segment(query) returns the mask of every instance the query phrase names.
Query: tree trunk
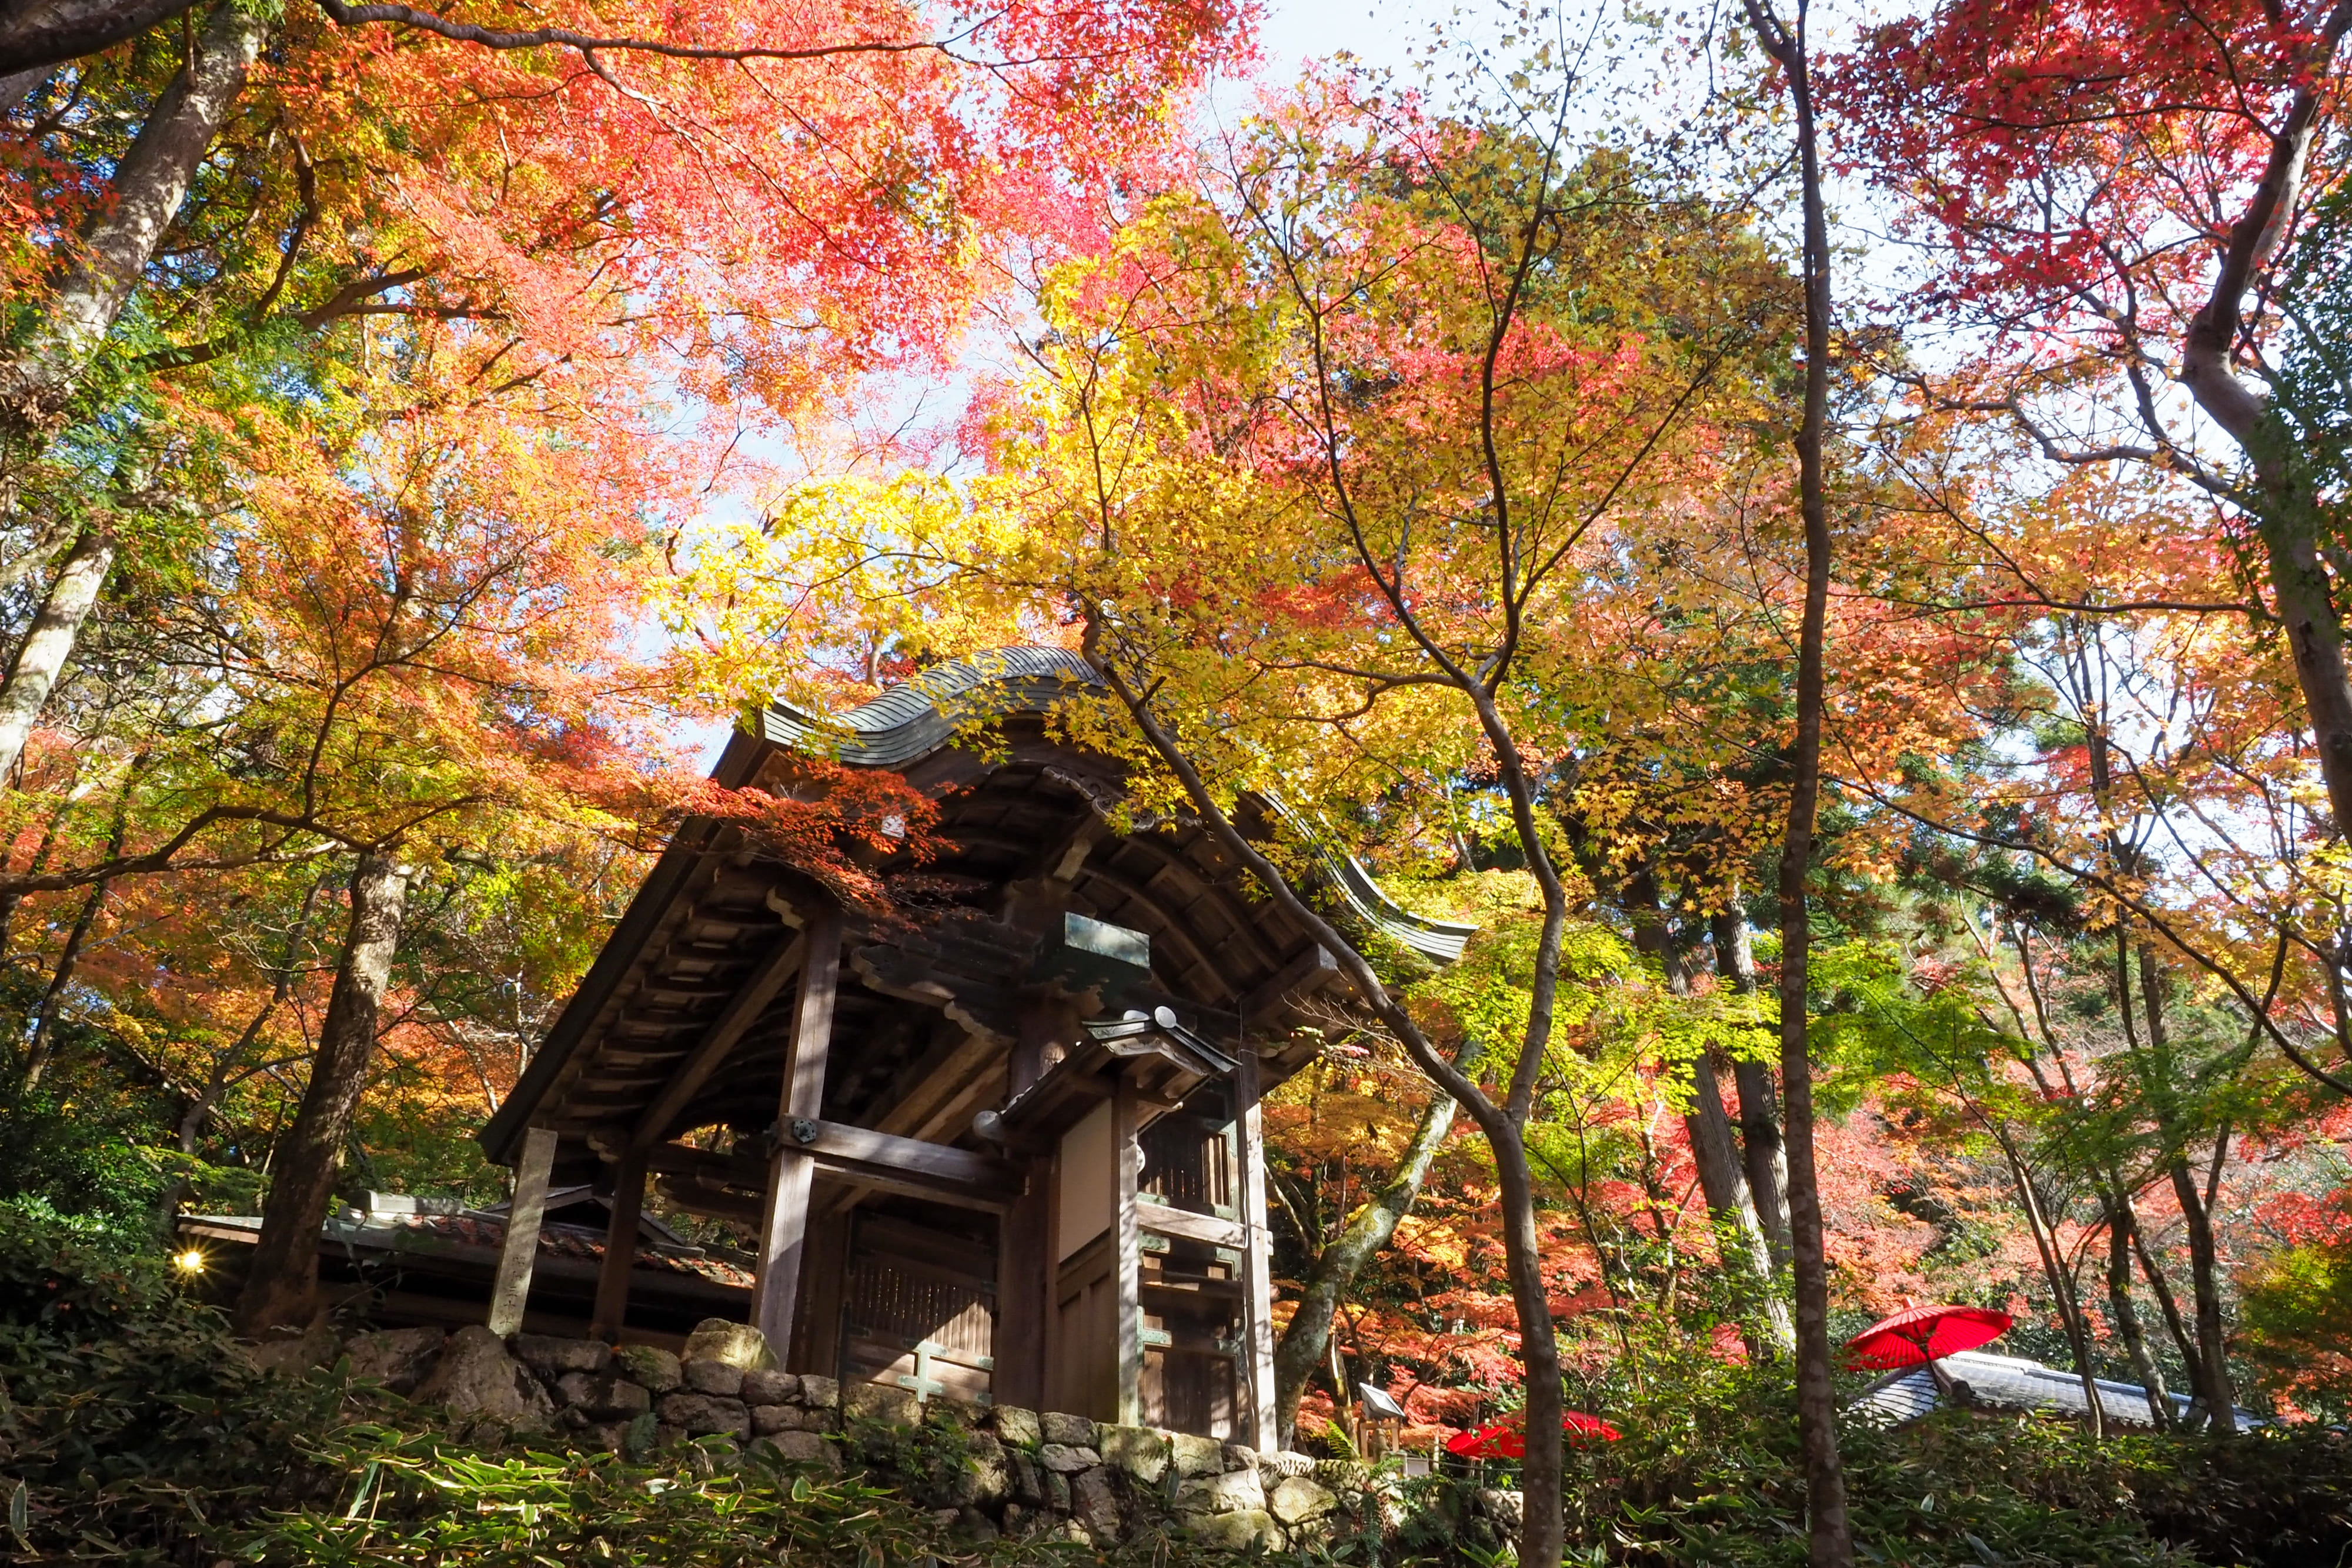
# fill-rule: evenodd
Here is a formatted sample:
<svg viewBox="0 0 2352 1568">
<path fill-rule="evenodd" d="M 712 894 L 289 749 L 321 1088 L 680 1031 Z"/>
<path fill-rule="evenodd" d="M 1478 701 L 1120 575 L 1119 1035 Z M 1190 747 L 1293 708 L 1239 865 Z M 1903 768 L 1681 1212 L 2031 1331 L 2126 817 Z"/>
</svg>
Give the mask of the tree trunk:
<svg viewBox="0 0 2352 1568">
<path fill-rule="evenodd" d="M 1769 1066 L 1763 1061 L 1738 1057 L 1731 1065 L 1740 1103 L 1739 1118 L 1743 1160 L 1750 1194 L 1776 1273 L 1789 1265 L 1790 1255 L 1786 1154 L 1779 1116 L 1777 1090 Z M 1748 925 L 1735 910 L 1712 916 L 1711 932 L 1719 977 L 1738 994 L 1752 994 L 1758 988 Z"/>
<path fill-rule="evenodd" d="M 2286 635 L 2315 738 L 2323 778 L 2338 834 L 2352 831 L 2352 676 L 2347 676 L 2343 631 L 2309 517 L 2290 502 L 2280 502 L 2256 519 L 2258 533 L 2263 542 L 2276 612 Z"/>
<path fill-rule="evenodd" d="M 2042 1269 L 2073 1355 L 2085 1406 L 2090 1435 L 2095 1442 L 2106 1432 L 2104 1405 L 2096 1387 L 2086 1325 L 2077 1290 L 2054 1229 L 2034 1187 L 2032 1168 L 2004 1126 L 1994 1123 L 1990 1129 L 2003 1153 Z"/>
<path fill-rule="evenodd" d="M 2232 1434 L 2236 1431 L 2234 1395 L 2228 1372 L 2218 1257 L 2208 1192 L 2200 1192 L 2179 1144 L 2179 1119 L 2157 1105 L 2159 1129 L 2173 1150 L 2166 1170 L 2181 1214 L 2190 1254 L 2197 1354 L 2191 1361 L 2197 1393 L 2212 1430 Z M 2137 956 L 2147 1040 L 2162 1084 L 2171 1080 L 2170 1044 L 2165 1009 L 2165 977 L 2152 947 L 2143 944 Z M 2216 1182 L 2226 1155 L 2229 1135 L 2226 1125 L 2216 1136 L 2211 1169 Z"/>
<path fill-rule="evenodd" d="M 2144 1228 L 2135 1224 L 2131 1235 L 2131 1244 L 2144 1279 L 2158 1303 L 2168 1333 L 2189 1372 L 2191 1392 L 2200 1398 L 2205 1381 L 2201 1356 L 2193 1334 L 2179 1311 L 2178 1302 L 2158 1264 L 2148 1249 Z"/>
<path fill-rule="evenodd" d="M 1520 1334 L 1520 1358 L 1525 1377 L 1526 1448 L 1521 1472 L 1524 1511 L 1518 1558 L 1530 1568 L 1558 1568 L 1564 1557 L 1564 1454 L 1560 1434 L 1565 1405 L 1560 1362 L 1537 1230 L 1533 1182 L 1523 1139 L 1515 1128 L 1500 1137 L 1487 1128 L 1499 1181 L 1507 1264 Z"/>
<path fill-rule="evenodd" d="M 108 895 L 110 882 L 102 879 L 92 884 L 64 945 L 37 1010 L 37 1021 L 26 1051 L 20 1083 L 22 1092 L 30 1093 L 43 1078 L 53 1047 L 57 1014 L 64 992 L 77 967 L 79 957 Z M 143 752 L 135 756 L 126 770 L 112 816 L 106 854 L 110 860 L 121 856 L 126 839 L 131 797 L 148 759 Z"/>
<path fill-rule="evenodd" d="M 2119 1186 L 2107 1197 L 2110 1244 L 2106 1274 L 2107 1309 L 2146 1394 L 2154 1424 L 2160 1432 L 2176 1426 L 2174 1412 L 2160 1370 L 2148 1352 L 2132 1294 L 2131 1236 L 2137 1218 L 2128 1199 Z"/>
<path fill-rule="evenodd" d="M 2216 1432 L 2235 1433 L 2235 1398 L 2228 1370 L 2217 1246 L 2210 1211 L 2185 1158 L 2177 1156 L 2168 1163 L 2168 1172 L 2181 1215 L 2190 1256 L 2199 1394 L 2210 1427 Z"/>
<path fill-rule="evenodd" d="M 1298 1405 L 1330 1341 L 1334 1312 L 1364 1266 L 1390 1243 L 1398 1224 L 1417 1199 L 1433 1158 L 1451 1131 L 1459 1108 L 1456 1102 L 1442 1092 L 1435 1096 L 1422 1118 L 1392 1178 L 1350 1216 L 1335 1239 L 1319 1254 L 1300 1292 L 1295 1311 L 1274 1353 L 1276 1426 L 1286 1447 L 1293 1442 Z M 1475 1072 L 1480 1051 L 1474 1041 L 1456 1061 L 1464 1071 Z M 1343 1387 L 1339 1396 L 1343 1409 L 1348 1396 Z"/>
<path fill-rule="evenodd" d="M 41 1082 L 54 1049 L 56 1019 L 62 996 L 77 967 L 79 956 L 106 898 L 109 884 L 103 880 L 93 885 L 69 931 L 37 1009 L 37 1021 L 27 1048 L 20 1081 L 23 1092 L 28 1094 Z"/>
<path fill-rule="evenodd" d="M 1754 1354 L 1782 1352 L 1793 1347 L 1793 1329 L 1786 1308 L 1774 1291 L 1776 1269 L 1723 1102 L 1717 1057 L 1710 1050 L 1691 1061 L 1693 1110 L 1683 1119 L 1693 1163 L 1719 1245 L 1724 1267 L 1747 1272 L 1758 1293 L 1771 1344 L 1749 1343 Z M 1675 947 L 1654 873 L 1643 864 L 1626 878 L 1622 898 L 1629 915 L 1637 950 L 1659 962 L 1669 991 L 1677 996 L 1688 995 L 1691 978 L 1684 955 Z"/>
<path fill-rule="evenodd" d="M 1785 1355 L 1795 1348 L 1795 1330 L 1788 1306 L 1778 1293 L 1778 1268 L 1731 1135 L 1729 1120 L 1721 1096 L 1717 1059 L 1711 1051 L 1693 1061 L 1696 1108 L 1687 1124 L 1703 1190 L 1710 1186 L 1709 1172 L 1723 1196 L 1719 1206 L 1715 1190 L 1706 1193 L 1726 1263 L 1748 1275 L 1756 1290 L 1769 1343 L 1759 1343 L 1751 1331 L 1748 1343 L 1752 1355 Z"/>
<path fill-rule="evenodd" d="M 0 685 L 0 779 L 14 776 L 26 746 L 110 572 L 118 547 L 110 530 L 95 527 L 86 531 L 61 562 L 48 590 Z"/>
<path fill-rule="evenodd" d="M 110 198 L 82 234 L 30 326 L 0 361 L 0 426 L 38 427 L 69 401 L 92 357 L 128 302 L 181 206 L 199 165 L 230 114 L 267 33 L 267 25 L 234 0 L 226 0 L 210 14 L 186 65 L 159 97 L 115 171 Z"/>
<path fill-rule="evenodd" d="M 351 883 L 352 904 L 348 936 L 331 994 L 308 1086 L 294 1120 L 272 1155 L 273 1176 L 247 1279 L 235 1315 L 239 1332 L 255 1336 L 272 1327 L 306 1324 L 316 1312 L 319 1239 L 376 1040 L 379 1010 L 398 942 L 409 877 L 389 851 L 373 850 L 362 853 Z"/>
<path fill-rule="evenodd" d="M 37 71 L 44 75 L 58 65 L 110 48 L 193 7 L 197 0 L 28 0 L 10 7 L 0 24 L 0 72 Z"/>
<path fill-rule="evenodd" d="M 1805 385 L 1802 417 L 1796 443 L 1805 551 L 1805 592 L 1799 645 L 1795 734 L 1789 756 L 1790 812 L 1776 887 L 1782 946 L 1780 1023 L 1797 1340 L 1797 1405 L 1807 1484 L 1811 1568 L 1853 1568 L 1854 1551 L 1838 1444 L 1823 1219 L 1817 1175 L 1809 1039 L 1809 881 L 1820 789 L 1825 685 L 1826 605 L 1833 546 L 1827 514 L 1824 466 L 1832 300 L 1829 239 L 1801 8 L 1798 32 L 1784 28 L 1767 0 L 1746 0 L 1748 18 L 1760 44 L 1784 71 L 1794 115 L 1802 211 L 1805 316 Z"/>
</svg>

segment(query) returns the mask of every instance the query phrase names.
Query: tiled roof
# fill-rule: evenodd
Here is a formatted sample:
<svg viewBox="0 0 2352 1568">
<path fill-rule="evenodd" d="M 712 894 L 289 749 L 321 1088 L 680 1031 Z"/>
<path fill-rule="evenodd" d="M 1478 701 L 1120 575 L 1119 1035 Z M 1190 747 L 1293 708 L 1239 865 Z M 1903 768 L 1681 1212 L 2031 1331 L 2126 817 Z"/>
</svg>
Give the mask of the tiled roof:
<svg viewBox="0 0 2352 1568">
<path fill-rule="evenodd" d="M 2052 1412 L 2080 1416 L 2089 1412 L 2089 1403 L 2079 1375 L 2026 1359 L 1969 1351 L 1942 1358 L 1941 1366 L 1955 1383 L 1967 1383 L 1975 1405 L 1996 1409 Z M 1849 1412 L 1897 1426 L 1922 1417 L 1946 1402 L 1927 1368 L 1919 1365 L 1882 1377 L 1850 1406 Z M 2139 1384 L 2094 1379 L 2103 1417 L 2107 1423 L 2151 1428 L 2155 1425 L 2145 1391 Z M 2260 1418 L 2241 1409 L 2236 1416 L 2241 1429 L 2262 1425 Z M 2176 1411 L 2186 1416 L 2192 1401 L 2178 1394 L 2169 1396 Z"/>
<path fill-rule="evenodd" d="M 1083 655 L 1058 648 L 1016 646 L 997 649 L 937 664 L 874 700 L 840 714 L 818 716 L 778 702 L 765 709 L 761 731 L 771 742 L 833 756 L 845 764 L 876 768 L 898 768 L 950 741 L 959 722 L 1019 712 L 1043 712 L 1074 694 L 1101 691 L 1101 681 Z"/>
<path fill-rule="evenodd" d="M 770 742 L 819 753 L 858 767 L 899 768 L 953 740 L 958 724 L 1020 712 L 1045 712 L 1073 695 L 1100 694 L 1104 683 L 1082 655 L 1061 648 L 1015 646 L 940 663 L 872 701 L 837 715 L 816 716 L 777 702 L 763 711 L 761 733 Z M 1442 965 L 1457 960 L 1476 926 L 1417 915 L 1394 904 L 1356 858 L 1328 842 L 1328 835 L 1279 800 L 1266 796 L 1265 804 L 1310 843 L 1338 891 L 1355 914 L 1383 935 Z"/>
</svg>

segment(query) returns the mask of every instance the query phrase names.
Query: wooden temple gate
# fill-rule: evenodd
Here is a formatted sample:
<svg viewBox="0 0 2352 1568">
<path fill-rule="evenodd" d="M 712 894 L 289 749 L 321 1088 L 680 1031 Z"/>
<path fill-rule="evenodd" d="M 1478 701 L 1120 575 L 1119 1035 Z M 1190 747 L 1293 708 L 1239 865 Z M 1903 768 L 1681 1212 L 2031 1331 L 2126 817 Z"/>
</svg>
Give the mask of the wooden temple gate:
<svg viewBox="0 0 2352 1568">
<path fill-rule="evenodd" d="M 761 735 L 735 737 L 714 773 L 722 784 L 793 789 L 813 748 L 851 766 L 892 768 L 939 799 L 945 854 L 921 869 L 939 903 L 898 919 L 866 920 L 715 822 L 688 823 L 660 860 L 481 1143 L 493 1159 L 517 1167 L 517 1193 L 490 1321 L 503 1333 L 524 1323 L 538 1201 L 551 1181 L 593 1181 L 612 1194 L 613 1237 L 632 1238 L 649 1183 L 675 1207 L 751 1225 L 760 1238 L 751 1317 L 792 1369 L 1270 1445 L 1273 1343 L 1260 1094 L 1313 1056 L 1318 1037 L 1295 1030 L 1297 1006 L 1336 977 L 1329 956 L 1264 900 L 1209 835 L 1181 823 L 1120 834 L 1111 824 L 1123 792 L 1117 764 L 1051 738 L 1044 715 L 1092 685 L 1083 661 L 1056 650 L 1014 649 L 949 664 L 828 723 L 772 707 Z M 1350 861 L 1331 861 L 1331 892 L 1360 918 L 1442 960 L 1457 955 L 1467 929 L 1419 920 L 1386 903 Z M 591 1333 L 627 1336 L 630 1245 L 608 1243 Z"/>
</svg>

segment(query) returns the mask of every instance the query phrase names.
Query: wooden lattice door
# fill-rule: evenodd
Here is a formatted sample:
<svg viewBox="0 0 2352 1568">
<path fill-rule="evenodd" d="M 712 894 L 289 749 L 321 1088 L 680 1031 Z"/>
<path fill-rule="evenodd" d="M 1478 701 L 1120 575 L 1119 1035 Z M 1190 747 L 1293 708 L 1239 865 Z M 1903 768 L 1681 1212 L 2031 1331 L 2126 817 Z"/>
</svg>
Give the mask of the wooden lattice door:
<svg viewBox="0 0 2352 1568">
<path fill-rule="evenodd" d="M 991 1391 L 997 1290 L 995 1250 L 969 1238 L 934 1229 L 901 1218 L 858 1212 L 852 1228 L 843 1302 L 842 1378 L 909 1388 L 926 1399 L 939 1396 L 985 1402 Z"/>
</svg>

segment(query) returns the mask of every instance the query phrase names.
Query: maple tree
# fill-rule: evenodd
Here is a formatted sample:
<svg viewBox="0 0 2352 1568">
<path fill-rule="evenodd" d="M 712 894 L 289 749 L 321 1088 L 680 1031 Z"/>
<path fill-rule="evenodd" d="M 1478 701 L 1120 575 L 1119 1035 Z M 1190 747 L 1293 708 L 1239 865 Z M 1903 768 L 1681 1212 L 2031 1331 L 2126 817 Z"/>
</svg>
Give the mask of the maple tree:
<svg viewBox="0 0 2352 1568">
<path fill-rule="evenodd" d="M 15 639 L 0 694 L 0 1009 L 17 1026 L 5 1179 L 24 1192 L 106 1188 L 121 1214 L 232 1192 L 268 1216 L 250 1328 L 301 1318 L 319 1217 L 351 1180 L 493 1191 L 465 1131 L 510 1084 L 658 839 L 687 814 L 721 817 L 856 903 L 887 900 L 858 852 L 892 819 L 919 843 L 930 802 L 857 771 L 810 801 L 731 794 L 688 778 L 670 727 L 778 695 L 819 710 L 881 693 L 938 658 L 1038 641 L 1087 652 L 1113 691 L 1053 721 L 1129 765 L 1131 816 L 1193 815 L 1347 967 L 1321 1058 L 1267 1104 L 1286 1324 L 1276 1364 L 1286 1425 L 1311 1444 L 1371 1380 L 1402 1398 L 1417 1443 L 1512 1410 L 1528 1422 L 1527 1562 L 1609 1538 L 1552 1418 L 1563 1406 L 1643 1412 L 1694 1453 L 1706 1405 L 1798 1396 L 1812 1560 L 1847 1562 L 1829 1346 L 1864 1320 L 1926 1297 L 2006 1306 L 2019 1351 L 2138 1385 L 2158 1428 L 2342 1410 L 2347 999 L 2338 530 L 2352 425 L 2335 12 L 1948 0 L 1823 64 L 1797 14 L 1745 13 L 1767 63 L 1726 99 L 1762 162 L 1691 170 L 1688 139 L 1572 134 L 1575 71 L 1523 17 L 1524 74 L 1470 75 L 1461 103 L 1314 72 L 1234 135 L 1186 149 L 1177 111 L 1204 63 L 1238 57 L 1245 11 L 1210 3 L 625 15 L 614 7 L 58 5 L 0 22 L 0 610 Z M 1900 320 L 1843 337 L 1830 301 L 1822 139 L 1878 177 L 1932 271 Z M 1479 927 L 1444 971 L 1370 943 L 1317 899 L 1317 865 L 1355 852 L 1415 911 Z M 875 440 L 855 422 L 877 384 L 954 375 L 975 382 L 951 442 Z M 1010 371 L 969 370 L 972 323 L 1002 332 Z"/>
<path fill-rule="evenodd" d="M 1983 347 L 1921 381 L 1941 405 L 2008 422 L 2052 469 L 2140 465 L 2209 499 L 2211 538 L 2256 554 L 2263 580 L 2237 587 L 2241 612 L 2284 635 L 2312 744 L 2309 758 L 2336 822 L 2352 821 L 2352 701 L 2333 554 L 2344 476 L 2323 466 L 2326 405 L 2310 395 L 2328 380 L 2326 256 L 2341 256 L 2327 216 L 2343 166 L 2338 50 L 2352 18 L 2342 7 L 2176 5 L 2055 6 L 1955 4 L 1879 26 L 1832 76 L 1857 158 L 1904 205 L 1912 230 L 1928 246 L 1920 304 Z"/>
<path fill-rule="evenodd" d="M 1694 492 L 1740 456 L 1726 427 L 1751 408 L 1746 359 L 1779 291 L 1761 246 L 1624 156 L 1388 110 L 1326 85 L 1267 117 L 1200 192 L 1161 197 L 1122 227 L 1104 256 L 1055 273 L 1041 306 L 1055 330 L 1035 351 L 1034 374 L 982 401 L 977 421 L 994 465 L 966 502 L 910 479 L 878 549 L 856 489 L 797 508 L 798 528 L 739 533 L 713 566 L 728 608 L 707 632 L 729 671 L 798 662 L 800 616 L 833 627 L 826 597 L 863 629 L 849 646 L 940 647 L 931 606 L 952 599 L 961 624 L 1064 629 L 1080 638 L 1120 700 L 1115 714 L 1069 716 L 1085 739 L 1135 758 L 1345 964 L 1378 1029 L 1458 1103 L 1491 1146 L 1529 1413 L 1528 1561 L 1557 1558 L 1559 1377 L 1528 1130 L 1572 1006 L 1560 991 L 1560 945 L 1585 892 L 1554 815 L 1559 758 L 1640 677 L 1616 646 L 1591 668 L 1581 627 L 1620 627 L 1574 599 L 1607 552 L 1652 548 L 1636 518 L 1706 512 Z M 1390 846 L 1501 842 L 1528 868 L 1536 907 L 1498 952 L 1517 968 L 1516 1001 L 1488 1008 L 1470 1034 L 1484 1052 L 1471 1078 L 1233 820 L 1237 790 L 1266 790 Z M 1636 625 L 1649 614 L 1646 580 L 1621 606 Z M 755 664 L 772 638 L 788 656 Z M 1623 782 L 1595 778 L 1596 801 Z"/>
<path fill-rule="evenodd" d="M 1236 14 L 1178 6 L 1009 8 L 961 23 L 903 7 L 669 17 L 688 37 L 635 37 L 583 5 L 550 30 L 393 6 L 266 13 L 224 3 L 170 28 L 132 6 L 106 53 L 9 76 L 4 103 L 24 132 L 6 165 L 8 312 L 0 370 L 0 462 L 15 582 L 46 578 L 0 685 L 0 764 L 28 786 L 7 802 L 22 860 L 0 873 L 7 896 L 79 899 L 19 1079 L 38 1088 L 59 1007 L 108 900 L 133 880 L 352 856 L 349 921 L 301 1101 L 278 1147 L 249 1327 L 304 1311 L 311 1244 L 383 1027 L 414 862 L 482 838 L 495 821 L 563 821 L 643 843 L 690 811 L 723 818 L 859 899 L 874 892 L 842 848 L 888 817 L 919 832 L 929 808 L 880 780 L 845 779 L 820 806 L 718 790 L 666 764 L 655 676 L 627 652 L 680 497 L 725 476 L 743 426 L 821 423 L 858 377 L 942 362 L 1002 245 L 1051 241 L 1063 209 L 1160 142 L 1159 111 L 1234 35 Z M 89 754 L 123 735 L 137 757 L 94 843 L 79 799 Z M 247 1072 L 257 1037 L 215 1060 L 199 1104 Z M 164 674 L 121 682 L 142 653 Z"/>
</svg>

